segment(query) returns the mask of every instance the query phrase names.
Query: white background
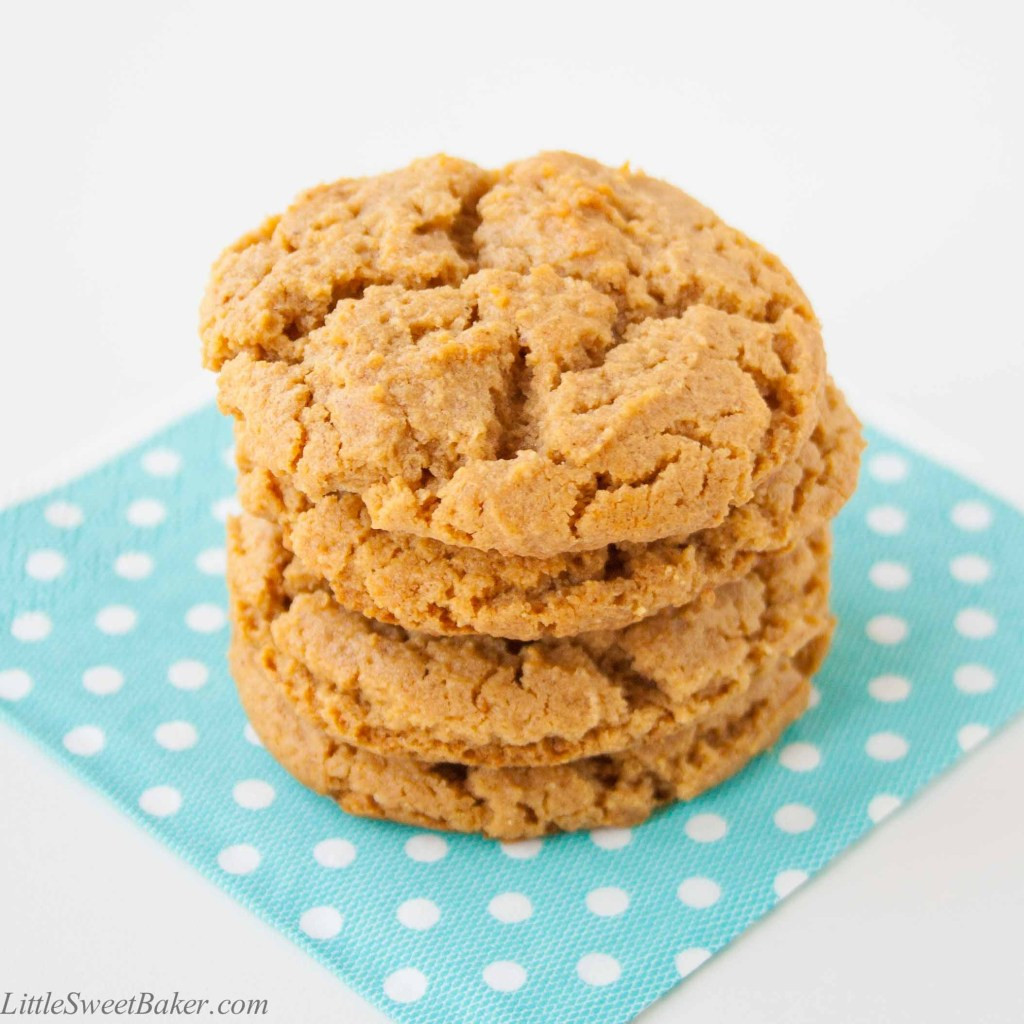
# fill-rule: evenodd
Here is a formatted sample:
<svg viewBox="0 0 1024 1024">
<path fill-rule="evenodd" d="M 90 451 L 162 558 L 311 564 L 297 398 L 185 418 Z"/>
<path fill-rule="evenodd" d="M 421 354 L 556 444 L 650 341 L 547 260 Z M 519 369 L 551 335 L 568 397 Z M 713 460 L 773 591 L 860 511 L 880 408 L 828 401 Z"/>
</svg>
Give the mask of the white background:
<svg viewBox="0 0 1024 1024">
<path fill-rule="evenodd" d="M 201 381 L 195 314 L 208 266 L 220 248 L 314 181 L 386 170 L 440 149 L 494 166 L 545 148 L 571 148 L 615 164 L 626 160 L 686 188 L 784 258 L 812 298 L 825 328 L 832 370 L 865 412 L 898 404 L 910 413 L 890 422 L 1024 505 L 1020 443 L 1024 364 L 1022 329 L 1022 64 L 1014 4 L 553 3 L 315 4 L 25 4 L 5 8 L 0 86 L 3 119 L 0 416 L 3 485 L 18 481 L 92 434 L 110 432 Z M 1024 1016 L 1019 961 L 1024 907 L 1024 723 L 990 743 L 644 1017 L 644 1022 L 1020 1021 Z M 0 991 L 77 987 L 103 994 L 179 988 L 200 996 L 266 996 L 274 1022 L 378 1022 L 383 1019 L 333 978 L 7 729 L 0 728 Z"/>
</svg>

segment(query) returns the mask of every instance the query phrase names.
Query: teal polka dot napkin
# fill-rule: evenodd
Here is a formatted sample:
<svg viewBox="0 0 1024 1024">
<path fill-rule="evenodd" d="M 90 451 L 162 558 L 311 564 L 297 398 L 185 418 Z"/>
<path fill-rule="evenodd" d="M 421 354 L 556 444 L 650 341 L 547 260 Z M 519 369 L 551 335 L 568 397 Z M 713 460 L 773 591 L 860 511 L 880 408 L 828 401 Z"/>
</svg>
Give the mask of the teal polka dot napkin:
<svg viewBox="0 0 1024 1024">
<path fill-rule="evenodd" d="M 685 977 L 1024 705 L 1024 520 L 1019 513 L 958 477 L 872 431 L 860 490 L 836 524 L 834 602 L 840 624 L 832 653 L 817 679 L 813 708 L 770 751 L 721 788 L 634 829 L 615 829 L 508 845 L 351 818 L 295 783 L 262 751 L 237 702 L 225 665 L 224 517 L 234 508 L 229 425 L 208 407 L 87 475 L 0 514 L 0 711 L 223 888 L 264 917 L 395 1020 L 415 1024 L 615 1024 L 626 1021 Z"/>
</svg>

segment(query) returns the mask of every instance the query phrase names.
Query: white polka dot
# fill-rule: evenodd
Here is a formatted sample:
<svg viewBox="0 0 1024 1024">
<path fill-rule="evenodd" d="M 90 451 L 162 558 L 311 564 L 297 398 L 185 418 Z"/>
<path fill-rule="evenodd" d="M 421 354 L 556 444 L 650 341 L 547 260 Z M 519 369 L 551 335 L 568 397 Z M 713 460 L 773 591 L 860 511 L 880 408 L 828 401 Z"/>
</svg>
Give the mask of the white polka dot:
<svg viewBox="0 0 1024 1024">
<path fill-rule="evenodd" d="M 906 588 L 912 579 L 909 569 L 904 564 L 893 562 L 878 562 L 873 565 L 869 572 L 869 579 L 875 587 L 888 591 L 894 591 Z"/>
<path fill-rule="evenodd" d="M 882 505 L 874 507 L 868 512 L 867 519 L 868 526 L 872 531 L 884 535 L 895 535 L 901 533 L 906 528 L 907 516 L 904 510 L 895 506 Z"/>
<path fill-rule="evenodd" d="M 908 753 L 909 745 L 905 738 L 898 734 L 890 732 L 879 732 L 870 736 L 865 745 L 866 752 L 872 759 L 885 762 L 900 760 Z"/>
<path fill-rule="evenodd" d="M 883 453 L 873 457 L 868 464 L 868 469 L 872 477 L 881 482 L 890 483 L 902 481 L 907 476 L 908 468 L 905 458 L 895 453 Z"/>
<path fill-rule="evenodd" d="M 991 562 L 981 556 L 970 554 L 966 554 L 955 557 L 951 561 L 949 567 L 951 575 L 960 582 L 967 584 L 981 584 L 990 578 L 992 570 Z"/>
<path fill-rule="evenodd" d="M 210 633 L 220 630 L 226 624 L 226 614 L 221 607 L 211 604 L 199 604 L 190 608 L 187 612 L 185 618 L 186 625 L 195 632 Z"/>
<path fill-rule="evenodd" d="M 997 622 L 993 615 L 987 611 L 977 608 L 967 608 L 960 611 L 955 618 L 955 625 L 956 631 L 966 638 L 975 639 L 984 639 L 993 635 L 997 630 Z"/>
<path fill-rule="evenodd" d="M 785 746 L 779 753 L 780 764 L 788 770 L 796 772 L 807 772 L 815 769 L 821 764 L 821 755 L 819 750 L 815 745 L 805 742 L 793 742 Z"/>
<path fill-rule="evenodd" d="M 621 975 L 621 966 L 615 958 L 609 955 L 601 953 L 591 953 L 582 957 L 577 964 L 577 973 L 581 980 L 592 986 L 603 986 L 612 984 L 618 980 Z"/>
<path fill-rule="evenodd" d="M 23 642 L 36 642 L 45 639 L 50 633 L 52 629 L 52 622 L 47 614 L 40 612 L 32 611 L 19 614 L 13 619 L 10 630 L 12 636 L 16 639 Z"/>
<path fill-rule="evenodd" d="M 974 695 L 988 692 L 994 688 L 996 681 L 994 673 L 985 666 L 976 664 L 965 664 L 958 667 L 954 672 L 954 683 L 957 689 L 966 694 Z"/>
<path fill-rule="evenodd" d="M 100 631 L 109 635 L 122 635 L 131 631 L 137 623 L 137 614 L 132 608 L 122 605 L 111 605 L 100 610 L 96 615 L 95 624 Z"/>
<path fill-rule="evenodd" d="M 532 839 L 515 842 L 504 842 L 500 844 L 503 854 L 513 859 L 520 860 L 527 860 L 535 858 L 541 851 L 543 843 L 541 839 Z"/>
<path fill-rule="evenodd" d="M 299 921 L 299 927 L 305 934 L 314 939 L 323 940 L 335 937 L 340 931 L 343 925 L 343 916 L 335 907 L 323 905 L 313 907 L 303 912 Z"/>
<path fill-rule="evenodd" d="M 776 826 L 782 831 L 788 834 L 800 834 L 813 828 L 817 820 L 815 812 L 808 806 L 796 803 L 792 803 L 781 806 L 775 813 L 773 819 Z"/>
<path fill-rule="evenodd" d="M 214 518 L 221 522 L 225 522 L 231 516 L 235 516 L 241 514 L 241 507 L 235 495 L 217 500 L 211 507 L 211 511 Z"/>
<path fill-rule="evenodd" d="M 397 908 L 397 917 L 400 923 L 406 927 L 414 930 L 423 931 L 432 927 L 440 920 L 441 914 L 440 908 L 433 901 L 423 898 L 414 898 L 404 902 Z"/>
<path fill-rule="evenodd" d="M 908 633 L 908 626 L 905 620 L 899 617 L 891 615 L 880 615 L 874 617 L 867 623 L 866 632 L 869 638 L 876 643 L 883 645 L 895 645 L 904 641 Z"/>
<path fill-rule="evenodd" d="M 205 665 L 200 662 L 192 660 L 182 660 L 171 665 L 168 671 L 168 679 L 172 685 L 179 689 L 186 690 L 197 690 L 207 683 L 209 675 L 209 671 Z"/>
<path fill-rule="evenodd" d="M 31 690 L 33 685 L 32 677 L 25 671 L 21 669 L 8 669 L 0 671 L 0 700 L 11 701 L 18 701 L 26 697 Z"/>
<path fill-rule="evenodd" d="M 124 677 L 121 671 L 112 666 L 101 665 L 91 667 L 83 672 L 82 681 L 84 688 L 89 692 L 98 696 L 104 696 L 112 694 L 120 690 L 124 683 Z"/>
<path fill-rule="evenodd" d="M 270 806 L 274 799 L 276 794 L 273 786 L 263 780 L 255 779 L 247 779 L 236 783 L 232 791 L 234 801 L 240 806 L 249 810 L 260 810 Z"/>
<path fill-rule="evenodd" d="M 231 445 L 223 449 L 221 456 L 222 460 L 227 467 L 231 469 L 235 469 L 235 449 L 233 445 Z"/>
<path fill-rule="evenodd" d="M 48 549 L 41 549 L 32 552 L 26 559 L 25 570 L 27 575 L 39 581 L 48 582 L 57 578 L 66 570 L 66 561 L 63 555 L 56 550 Z"/>
<path fill-rule="evenodd" d="M 960 747 L 965 753 L 973 749 L 986 739 L 990 733 L 989 727 L 978 723 L 972 723 L 964 726 L 957 732 L 957 740 Z"/>
<path fill-rule="evenodd" d="M 709 950 L 699 947 L 692 947 L 682 951 L 675 956 L 675 964 L 677 971 L 681 978 L 686 978 L 706 962 L 712 955 Z"/>
<path fill-rule="evenodd" d="M 720 840 L 725 836 L 728 830 L 727 821 L 719 815 L 710 813 L 692 815 L 685 824 L 685 833 L 691 840 L 701 843 L 708 843 Z"/>
<path fill-rule="evenodd" d="M 157 743 L 166 750 L 176 752 L 186 750 L 195 746 L 198 741 L 198 734 L 194 725 L 186 721 L 177 720 L 161 723 L 154 731 L 154 737 Z"/>
<path fill-rule="evenodd" d="M 80 756 L 88 757 L 96 755 L 103 750 L 106 740 L 103 730 L 93 725 L 83 725 L 72 729 L 63 736 L 63 745 L 70 753 Z"/>
<path fill-rule="evenodd" d="M 156 817 L 166 817 L 172 815 L 178 811 L 182 804 L 182 797 L 179 791 L 173 787 L 165 785 L 158 785 L 145 790 L 139 797 L 139 806 L 146 813 Z"/>
<path fill-rule="evenodd" d="M 247 722 L 246 723 L 243 730 L 243 735 L 247 742 L 255 746 L 262 748 L 263 744 L 251 723 Z"/>
<path fill-rule="evenodd" d="M 907 679 L 901 676 L 885 674 L 874 678 L 868 683 L 868 690 L 871 697 L 880 702 L 889 703 L 900 702 L 907 699 L 911 691 L 911 684 Z"/>
<path fill-rule="evenodd" d="M 151 556 L 145 553 L 132 551 L 123 553 L 116 558 L 114 565 L 114 570 L 117 575 L 127 580 L 138 580 L 146 578 L 153 572 L 154 562 Z"/>
<path fill-rule="evenodd" d="M 628 909 L 630 900 L 627 892 L 617 887 L 602 887 L 591 890 L 587 895 L 585 901 L 588 910 L 595 915 L 605 917 L 617 916 L 623 913 Z"/>
<path fill-rule="evenodd" d="M 438 835 L 426 833 L 421 833 L 408 839 L 404 848 L 406 855 L 413 860 L 422 863 L 431 863 L 441 860 L 446 854 L 448 850 L 448 843 L 444 838 Z"/>
<path fill-rule="evenodd" d="M 778 898 L 783 899 L 789 895 L 798 888 L 807 880 L 808 876 L 805 871 L 798 869 L 788 869 L 778 873 L 773 882 L 773 889 Z"/>
<path fill-rule="evenodd" d="M 882 793 L 872 798 L 868 805 L 868 815 L 871 821 L 876 824 L 882 821 L 900 806 L 901 800 L 892 794 Z"/>
<path fill-rule="evenodd" d="M 503 923 L 518 923 L 528 919 L 533 913 L 532 903 L 524 894 L 517 892 L 506 892 L 493 897 L 488 905 L 488 912 L 497 920 Z"/>
<path fill-rule="evenodd" d="M 222 849 L 218 855 L 218 863 L 222 870 L 230 874 L 239 875 L 249 874 L 257 868 L 261 861 L 261 855 L 256 848 L 248 844 L 237 844 Z"/>
<path fill-rule="evenodd" d="M 677 895 L 681 902 L 694 909 L 704 909 L 711 906 L 719 900 L 721 895 L 721 890 L 719 885 L 711 879 L 699 876 L 694 876 L 683 881 L 678 888 Z"/>
<path fill-rule="evenodd" d="M 808 701 L 808 709 L 814 709 L 821 703 L 821 693 L 819 689 L 816 685 L 811 685 Z"/>
<path fill-rule="evenodd" d="M 385 978 L 383 987 L 386 996 L 394 1002 L 405 1004 L 417 1001 L 425 995 L 428 987 L 428 978 L 419 970 L 412 967 L 405 967 L 391 973 Z"/>
<path fill-rule="evenodd" d="M 144 453 L 141 462 L 144 471 L 150 475 L 158 477 L 168 477 L 173 476 L 179 472 L 182 462 L 181 456 L 175 451 L 164 448 L 157 448 Z"/>
<path fill-rule="evenodd" d="M 319 841 L 313 849 L 313 855 L 318 864 L 329 869 L 341 869 L 347 867 L 355 860 L 357 851 L 353 843 L 347 840 L 339 838 L 333 838 Z"/>
<path fill-rule="evenodd" d="M 73 503 L 62 501 L 55 501 L 47 506 L 44 512 L 44 517 L 49 524 L 60 529 L 74 529 L 81 525 L 84 519 L 81 508 Z"/>
<path fill-rule="evenodd" d="M 992 523 L 992 513 L 988 506 L 979 501 L 963 501 L 955 505 L 951 511 L 951 518 L 953 523 L 962 530 L 972 532 L 986 530 Z"/>
<path fill-rule="evenodd" d="M 129 523 L 138 527 L 153 527 L 161 523 L 166 516 L 166 509 L 163 503 L 158 500 L 150 498 L 144 498 L 133 501 L 126 510 L 126 517 Z"/>
<path fill-rule="evenodd" d="M 200 552 L 196 559 L 196 566 L 202 573 L 210 575 L 224 575 L 226 568 L 226 553 L 223 547 L 213 547 Z"/>
<path fill-rule="evenodd" d="M 610 851 L 621 849 L 629 845 L 632 840 L 632 830 L 628 828 L 603 828 L 592 830 L 589 834 L 591 841 L 601 849 Z"/>
<path fill-rule="evenodd" d="M 527 971 L 515 961 L 494 961 L 483 969 L 483 977 L 485 984 L 490 988 L 498 992 L 509 993 L 519 990 L 525 983 L 527 979 Z"/>
</svg>

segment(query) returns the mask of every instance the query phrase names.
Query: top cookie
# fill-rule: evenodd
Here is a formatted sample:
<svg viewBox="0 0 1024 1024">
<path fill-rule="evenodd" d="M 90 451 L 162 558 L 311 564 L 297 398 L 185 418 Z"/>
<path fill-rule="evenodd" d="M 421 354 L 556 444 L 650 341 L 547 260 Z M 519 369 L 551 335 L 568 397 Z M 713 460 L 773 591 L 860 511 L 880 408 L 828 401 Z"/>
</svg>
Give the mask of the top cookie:
<svg viewBox="0 0 1024 1024">
<path fill-rule="evenodd" d="M 624 541 L 646 542 L 714 526 L 778 466 L 792 459 L 812 431 L 825 368 L 820 333 L 808 302 L 780 262 L 679 190 L 641 174 L 608 168 L 572 154 L 545 154 L 493 173 L 445 156 L 423 160 L 393 174 L 317 187 L 227 251 L 215 266 L 200 318 L 205 362 L 221 372 L 221 405 L 245 423 L 251 458 L 316 501 L 329 494 L 356 493 L 362 498 L 374 527 L 512 555 L 542 557 Z"/>
</svg>

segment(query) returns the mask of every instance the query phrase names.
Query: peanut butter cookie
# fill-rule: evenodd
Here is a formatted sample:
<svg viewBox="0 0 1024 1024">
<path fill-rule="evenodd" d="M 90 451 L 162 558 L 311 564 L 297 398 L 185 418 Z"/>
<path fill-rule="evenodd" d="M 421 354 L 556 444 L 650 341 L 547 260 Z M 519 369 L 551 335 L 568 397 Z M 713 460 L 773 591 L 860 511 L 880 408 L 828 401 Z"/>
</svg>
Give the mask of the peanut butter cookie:
<svg viewBox="0 0 1024 1024">
<path fill-rule="evenodd" d="M 229 577 L 236 647 L 246 646 L 286 691 L 311 704 L 332 738 L 384 753 L 402 753 L 429 760 L 501 766 L 553 764 L 617 751 L 676 732 L 681 726 L 742 701 L 752 678 L 766 665 L 796 654 L 809 640 L 828 630 L 828 537 L 823 530 L 786 553 L 763 559 L 745 578 L 723 586 L 684 608 L 667 610 L 623 630 L 582 634 L 574 638 L 523 643 L 488 637 L 432 637 L 381 624 L 340 607 L 323 584 L 283 547 L 276 526 L 245 516 L 230 525 Z"/>
<path fill-rule="evenodd" d="M 372 529 L 432 538 L 445 544 L 535 558 L 683 535 L 715 526 L 802 449 L 814 426 L 826 373 L 819 329 L 807 300 L 780 262 L 678 189 L 627 169 L 615 170 L 570 154 L 553 152 L 492 172 L 444 156 L 418 162 L 396 173 L 316 188 L 227 251 L 215 266 L 200 318 L 206 364 L 220 371 L 220 404 L 244 425 L 248 458 L 316 502 L 346 494 L 359 496 Z"/>
<path fill-rule="evenodd" d="M 858 423 L 836 387 L 828 386 L 821 418 L 796 460 L 784 466 L 758 487 L 751 502 L 731 510 L 721 525 L 691 536 L 640 544 L 622 543 L 601 549 L 540 559 L 497 555 L 373 529 L 360 497 L 350 494 L 327 497 L 313 505 L 275 475 L 250 467 L 243 436 L 239 438 L 240 498 L 247 511 L 282 525 L 285 543 L 310 571 L 328 580 L 341 606 L 378 620 L 437 635 L 480 633 L 522 640 L 575 635 L 579 632 L 621 628 L 664 609 L 689 603 L 705 590 L 746 574 L 761 554 L 779 550 L 806 536 L 836 514 L 854 489 L 861 445 Z"/>
<path fill-rule="evenodd" d="M 433 828 L 472 832 L 510 841 L 562 831 L 639 824 L 657 808 L 674 800 L 688 800 L 729 777 L 776 740 L 782 732 L 806 707 L 810 677 L 827 649 L 827 636 L 812 641 L 793 659 L 783 659 L 763 671 L 746 692 L 743 703 L 724 712 L 695 720 L 670 737 L 613 755 L 594 757 L 550 767 L 520 768 L 473 767 L 378 754 L 334 739 L 312 705 L 284 689 L 246 644 L 232 646 L 231 668 L 247 715 L 270 753 L 303 784 L 334 799 L 348 813 Z"/>
</svg>

